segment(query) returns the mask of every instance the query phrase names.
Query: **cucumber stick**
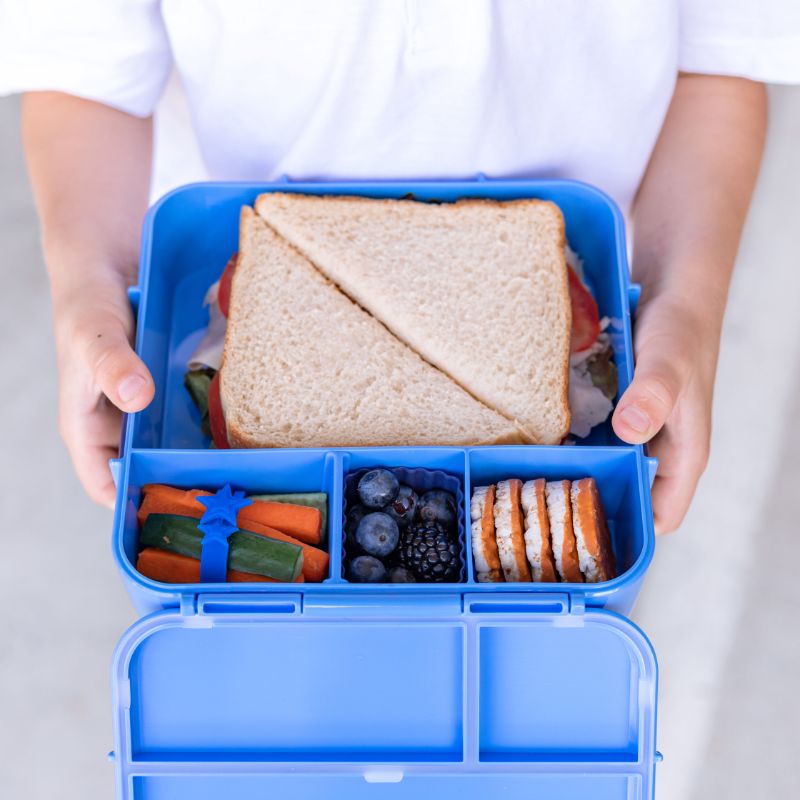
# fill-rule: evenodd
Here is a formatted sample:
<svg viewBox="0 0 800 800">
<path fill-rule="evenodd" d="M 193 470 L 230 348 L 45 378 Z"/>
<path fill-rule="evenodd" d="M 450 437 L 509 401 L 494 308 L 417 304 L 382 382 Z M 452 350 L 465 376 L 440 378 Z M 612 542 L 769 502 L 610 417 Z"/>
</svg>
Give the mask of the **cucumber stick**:
<svg viewBox="0 0 800 800">
<path fill-rule="evenodd" d="M 303 552 L 300 546 L 272 539 L 261 535 L 239 530 L 229 537 L 229 554 L 227 567 L 233 570 L 258 574 L 280 581 L 292 582 L 300 575 L 303 565 Z M 154 547 L 197 559 L 201 557 L 203 532 L 198 527 L 199 520 L 181 516 L 165 514 L 150 514 L 144 524 L 140 534 L 140 546 L 145 547 Z"/>
<path fill-rule="evenodd" d="M 321 540 L 320 544 L 324 546 L 327 535 L 327 494 L 322 492 L 310 492 L 304 493 L 262 494 L 248 495 L 249 499 L 269 502 L 290 504 L 311 507 L 320 511 L 321 517 Z"/>
</svg>

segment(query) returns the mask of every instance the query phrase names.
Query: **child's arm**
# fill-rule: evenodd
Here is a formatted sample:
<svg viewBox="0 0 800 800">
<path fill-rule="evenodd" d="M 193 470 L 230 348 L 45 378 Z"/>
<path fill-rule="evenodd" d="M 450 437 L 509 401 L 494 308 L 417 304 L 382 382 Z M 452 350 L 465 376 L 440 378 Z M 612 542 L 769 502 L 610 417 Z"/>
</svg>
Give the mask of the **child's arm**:
<svg viewBox="0 0 800 800">
<path fill-rule="evenodd" d="M 613 418 L 614 429 L 624 440 L 638 444 L 652 439 L 649 451 L 660 459 L 660 466 L 652 494 L 657 532 L 672 531 L 681 523 L 708 459 L 712 398 L 722 322 L 732 268 L 761 157 L 766 129 L 766 93 L 763 85 L 736 78 L 682 74 L 678 80 L 672 103 L 635 202 L 633 272 L 643 289 L 635 326 L 636 371 L 632 384 L 621 399 Z"/>
<path fill-rule="evenodd" d="M 94 500 L 113 506 L 114 492 L 107 461 L 118 452 L 121 410 L 132 412 L 147 406 L 155 389 L 148 371 L 129 345 L 134 323 L 125 288 L 135 282 L 140 225 L 147 206 L 151 166 L 152 120 L 141 119 L 96 103 L 65 94 L 43 92 L 26 95 L 23 105 L 23 140 L 42 227 L 43 246 L 51 283 L 54 317 L 54 329 L 59 369 L 59 426 L 81 481 Z"/>
</svg>

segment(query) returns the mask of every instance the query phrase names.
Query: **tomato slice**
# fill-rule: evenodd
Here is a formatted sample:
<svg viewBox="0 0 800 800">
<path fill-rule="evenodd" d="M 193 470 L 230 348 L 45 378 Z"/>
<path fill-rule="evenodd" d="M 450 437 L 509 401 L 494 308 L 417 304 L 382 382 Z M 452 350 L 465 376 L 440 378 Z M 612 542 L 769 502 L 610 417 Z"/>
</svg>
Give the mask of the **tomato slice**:
<svg viewBox="0 0 800 800">
<path fill-rule="evenodd" d="M 588 349 L 598 338 L 600 331 L 599 313 L 597 303 L 589 291 L 572 268 L 568 266 L 569 287 L 572 312 L 572 328 L 571 351 L 576 352 Z"/>
<path fill-rule="evenodd" d="M 218 301 L 222 315 L 228 318 L 229 310 L 232 280 L 238 260 L 238 252 L 233 254 L 227 263 L 220 279 L 218 291 Z"/>
<path fill-rule="evenodd" d="M 209 422 L 214 443 L 218 449 L 230 449 L 230 445 L 227 434 L 227 429 L 222 408 L 219 382 L 220 374 L 217 372 L 210 383 L 208 397 L 208 406 Z"/>
</svg>

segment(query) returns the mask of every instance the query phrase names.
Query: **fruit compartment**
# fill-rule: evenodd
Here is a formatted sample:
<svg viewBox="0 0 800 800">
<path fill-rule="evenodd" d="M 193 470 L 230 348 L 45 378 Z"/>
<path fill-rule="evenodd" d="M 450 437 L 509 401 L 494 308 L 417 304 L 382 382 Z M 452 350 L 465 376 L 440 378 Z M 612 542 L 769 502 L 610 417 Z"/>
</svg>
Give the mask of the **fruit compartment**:
<svg viewBox="0 0 800 800">
<path fill-rule="evenodd" d="M 593 584 L 560 583 L 556 584 L 526 583 L 503 583 L 477 584 L 478 588 L 496 591 L 563 588 L 568 591 L 578 590 L 586 592 L 588 598 L 605 594 L 610 586 L 616 588 L 623 584 L 632 583 L 638 586 L 653 553 L 654 537 L 647 470 L 649 466 L 640 448 L 510 447 L 475 448 L 468 451 L 466 502 L 467 511 L 475 488 L 514 477 L 524 481 L 539 478 L 553 480 L 592 477 L 596 480 L 608 521 L 617 567 L 617 577 L 610 581 Z M 469 584 L 476 582 L 470 544 Z"/>
<path fill-rule="evenodd" d="M 401 485 L 411 486 L 419 498 L 424 492 L 435 489 L 440 489 L 451 493 L 455 498 L 457 514 L 456 531 L 460 562 L 458 579 L 447 583 L 465 583 L 467 573 L 464 506 L 463 478 L 440 470 L 396 466 L 389 468 L 397 478 Z M 358 500 L 356 488 L 359 480 L 371 468 L 363 468 L 355 472 L 350 472 L 344 475 L 342 555 L 342 577 L 347 579 L 347 566 L 349 559 L 359 554 L 360 550 L 347 529 L 347 519 L 348 511 Z M 391 584 L 398 587 L 403 584 Z"/>
<path fill-rule="evenodd" d="M 466 452 L 463 448 L 437 447 L 401 447 L 389 448 L 378 447 L 374 448 L 358 448 L 342 452 L 343 489 L 342 500 L 342 511 L 338 519 L 341 538 L 341 576 L 344 581 L 348 552 L 348 545 L 345 527 L 348 505 L 352 506 L 357 480 L 368 470 L 374 468 L 384 468 L 396 473 L 400 483 L 406 483 L 416 490 L 417 485 L 423 491 L 436 488 L 451 492 L 456 496 L 458 545 L 460 549 L 461 563 L 458 583 L 466 583 L 468 561 L 464 499 Z M 360 586 L 366 588 L 392 588 L 396 590 L 445 588 L 456 583 L 420 583 L 409 584 L 365 584 L 347 583 L 353 587 Z"/>
<path fill-rule="evenodd" d="M 340 462 L 332 451 L 308 450 L 190 451 L 133 450 L 129 455 L 123 481 L 119 486 L 114 553 L 135 605 L 140 611 L 147 612 L 163 607 L 179 605 L 181 596 L 189 592 L 223 590 L 236 592 L 272 589 L 295 591 L 306 584 L 282 583 L 167 584 L 153 581 L 139 574 L 135 568 L 139 545 L 139 528 L 137 515 L 142 495 L 142 486 L 149 483 L 158 483 L 181 488 L 199 488 L 214 492 L 229 483 L 234 490 L 241 490 L 247 493 L 325 492 L 327 496 L 327 530 L 323 534 L 323 543 L 330 556 L 327 580 L 338 570 L 340 543 L 335 532 L 341 527 L 332 522 L 339 516 L 341 489 Z M 322 584 L 308 583 L 316 588 Z"/>
<path fill-rule="evenodd" d="M 264 191 L 291 191 L 318 194 L 344 194 L 399 198 L 410 195 L 420 200 L 447 202 L 463 197 L 482 197 L 500 200 L 537 198 L 554 201 L 564 213 L 568 241 L 583 259 L 585 278 L 596 298 L 601 316 L 609 318 L 609 332 L 619 377 L 619 396 L 630 383 L 633 367 L 630 310 L 638 293 L 629 283 L 623 219 L 611 200 L 593 187 L 570 181 L 499 181 L 480 180 L 463 182 L 403 182 L 230 184 L 226 183 L 197 184 L 179 188 L 165 197 L 150 210 L 145 223 L 140 262 L 140 286 L 131 290 L 131 298 L 138 311 L 136 348 L 155 378 L 156 392 L 153 402 L 143 411 L 129 417 L 125 429 L 126 448 L 205 449 L 209 443 L 200 430 L 200 418 L 183 385 L 186 362 L 203 335 L 209 316 L 202 304 L 207 288 L 219 277 L 231 254 L 238 248 L 238 217 L 242 204 L 251 204 Z M 577 441 L 581 446 L 624 446 L 607 422 L 596 427 L 588 437 Z"/>
</svg>

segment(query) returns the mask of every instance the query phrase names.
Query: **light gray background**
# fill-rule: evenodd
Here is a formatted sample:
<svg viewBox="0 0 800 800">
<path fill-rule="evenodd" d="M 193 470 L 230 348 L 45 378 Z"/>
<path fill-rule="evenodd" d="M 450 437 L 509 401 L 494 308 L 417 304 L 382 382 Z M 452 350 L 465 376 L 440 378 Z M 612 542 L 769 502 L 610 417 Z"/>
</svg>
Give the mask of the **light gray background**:
<svg viewBox="0 0 800 800">
<path fill-rule="evenodd" d="M 800 641 L 798 587 L 800 495 L 800 268 L 800 88 L 771 89 L 771 126 L 766 159 L 740 254 L 726 324 L 717 388 L 712 459 L 689 517 L 679 534 L 661 540 L 635 618 L 652 639 L 660 659 L 659 747 L 666 757 L 658 772 L 658 800 L 694 800 L 793 796 L 800 782 L 795 731 L 800 715 Z M 112 743 L 108 667 L 115 642 L 134 617 L 109 554 L 111 513 L 93 506 L 82 493 L 57 434 L 55 369 L 47 285 L 38 243 L 38 231 L 19 144 L 19 102 L 15 99 L 0 100 L 0 356 L 2 437 L 0 463 L 0 798 L 99 800 L 113 797 L 112 766 L 104 758 Z"/>
</svg>

